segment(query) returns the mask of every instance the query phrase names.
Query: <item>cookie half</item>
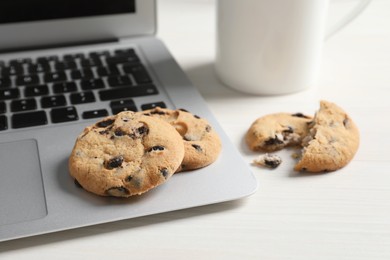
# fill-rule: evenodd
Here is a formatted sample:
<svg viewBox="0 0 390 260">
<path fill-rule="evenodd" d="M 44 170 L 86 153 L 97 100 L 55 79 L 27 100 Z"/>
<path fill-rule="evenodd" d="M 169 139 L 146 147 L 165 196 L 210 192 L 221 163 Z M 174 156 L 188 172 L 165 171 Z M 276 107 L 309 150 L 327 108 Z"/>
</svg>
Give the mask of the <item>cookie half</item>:
<svg viewBox="0 0 390 260">
<path fill-rule="evenodd" d="M 114 116 L 107 117 L 93 125 L 86 128 L 77 139 L 69 160 L 69 168 L 71 176 L 86 190 L 99 195 L 106 196 L 126 197 L 141 194 L 167 181 L 180 165 L 184 156 L 184 146 L 181 137 L 171 125 L 159 119 L 132 112 L 122 112 Z"/>
<path fill-rule="evenodd" d="M 342 168 L 350 162 L 358 149 L 360 140 L 358 128 L 353 121 L 342 108 L 333 103 L 325 101 L 320 101 L 320 108 L 309 127 L 309 134 L 303 140 L 302 146 L 303 144 L 302 156 L 294 168 L 297 171 L 321 172 L 328 171 L 333 171 Z"/>
<path fill-rule="evenodd" d="M 177 172 L 196 169 L 204 167 L 214 162 L 217 158 L 221 150 L 221 142 L 219 136 L 213 129 L 207 120 L 182 109 L 175 110 L 157 107 L 153 109 L 143 111 L 142 114 L 161 119 L 171 124 L 182 137 L 184 144 L 185 152 L 183 161 Z"/>
<path fill-rule="evenodd" d="M 306 136 L 309 132 L 308 124 L 312 121 L 312 117 L 299 113 L 292 114 L 288 113 L 274 113 L 261 117 L 254 121 L 248 130 L 245 137 L 247 145 L 251 150 L 256 151 L 270 152 L 278 150 L 288 146 L 300 145 L 300 144 L 304 136 Z"/>
</svg>

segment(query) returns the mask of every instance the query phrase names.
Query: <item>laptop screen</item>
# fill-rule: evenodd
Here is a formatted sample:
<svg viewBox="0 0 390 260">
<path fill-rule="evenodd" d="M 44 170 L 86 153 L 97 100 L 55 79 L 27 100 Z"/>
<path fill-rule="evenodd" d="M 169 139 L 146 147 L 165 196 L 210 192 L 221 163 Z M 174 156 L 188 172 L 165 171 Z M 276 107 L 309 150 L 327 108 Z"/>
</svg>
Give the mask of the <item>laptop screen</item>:
<svg viewBox="0 0 390 260">
<path fill-rule="evenodd" d="M 72 18 L 119 14 L 124 14 L 135 13 L 135 0 L 55 0 L 0 0 L 0 24 L 35 21 Z"/>
</svg>

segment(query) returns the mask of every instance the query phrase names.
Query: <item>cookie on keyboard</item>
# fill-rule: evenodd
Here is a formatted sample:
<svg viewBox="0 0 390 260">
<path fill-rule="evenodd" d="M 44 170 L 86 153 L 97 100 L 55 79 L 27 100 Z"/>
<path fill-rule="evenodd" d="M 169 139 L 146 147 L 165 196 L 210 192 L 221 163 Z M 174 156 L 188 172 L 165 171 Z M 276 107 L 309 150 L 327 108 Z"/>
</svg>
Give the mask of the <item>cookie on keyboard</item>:
<svg viewBox="0 0 390 260">
<path fill-rule="evenodd" d="M 157 107 L 157 108 L 146 110 L 142 112 L 143 114 L 162 119 L 172 125 L 182 137 L 184 141 L 185 152 L 183 161 L 178 171 L 183 171 L 196 169 L 204 167 L 214 162 L 217 158 L 221 150 L 221 142 L 219 136 L 212 128 L 207 120 L 182 109 L 174 110 Z"/>
<path fill-rule="evenodd" d="M 69 160 L 69 168 L 71 176 L 86 190 L 99 195 L 106 196 L 126 197 L 141 194 L 167 181 L 181 164 L 184 154 L 184 146 L 181 137 L 171 125 L 162 120 L 130 111 L 120 113 L 114 116 L 107 117 L 93 125 L 86 128 L 78 137 Z"/>
<path fill-rule="evenodd" d="M 307 135 L 309 130 L 308 125 L 312 121 L 312 117 L 299 113 L 292 114 L 288 113 L 276 113 L 263 116 L 254 121 L 246 133 L 246 142 L 250 149 L 254 151 L 272 152 L 273 151 L 279 150 L 285 147 L 290 146 L 300 145 L 303 137 Z"/>
<path fill-rule="evenodd" d="M 353 121 L 342 108 L 333 103 L 325 101 L 320 101 L 320 108 L 309 127 L 309 134 L 303 140 L 302 146 L 303 144 L 302 156 L 294 168 L 296 171 L 320 172 L 333 171 L 342 168 L 352 160 L 359 146 L 359 132 L 357 127 Z"/>
</svg>

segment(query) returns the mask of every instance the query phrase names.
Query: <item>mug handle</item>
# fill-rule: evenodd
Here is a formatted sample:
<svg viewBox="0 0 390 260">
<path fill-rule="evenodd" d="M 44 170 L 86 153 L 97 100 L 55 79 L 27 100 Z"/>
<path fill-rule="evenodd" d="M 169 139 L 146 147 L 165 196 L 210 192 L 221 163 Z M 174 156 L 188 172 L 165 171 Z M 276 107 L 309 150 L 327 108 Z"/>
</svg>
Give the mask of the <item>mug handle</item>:
<svg viewBox="0 0 390 260">
<path fill-rule="evenodd" d="M 327 40 L 336 33 L 348 24 L 358 16 L 368 5 L 371 1 L 372 0 L 360 0 L 356 7 L 354 8 L 345 16 L 339 21 L 331 27 L 328 31 L 325 36 L 325 41 Z"/>
</svg>

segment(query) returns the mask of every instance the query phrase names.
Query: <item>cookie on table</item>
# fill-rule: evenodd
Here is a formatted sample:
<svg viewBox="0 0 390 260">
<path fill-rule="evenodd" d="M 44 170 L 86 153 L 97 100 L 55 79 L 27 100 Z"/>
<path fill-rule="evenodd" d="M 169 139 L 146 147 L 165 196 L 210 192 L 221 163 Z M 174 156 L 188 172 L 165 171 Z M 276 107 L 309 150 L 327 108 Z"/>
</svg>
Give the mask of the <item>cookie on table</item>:
<svg viewBox="0 0 390 260">
<path fill-rule="evenodd" d="M 221 142 L 219 136 L 212 128 L 207 120 L 182 109 L 175 110 L 157 107 L 152 109 L 146 110 L 142 112 L 144 115 L 148 115 L 152 117 L 156 117 L 165 121 L 172 125 L 182 137 L 184 144 L 185 152 L 183 161 L 177 172 L 196 169 L 204 167 L 214 162 L 217 158 L 221 150 Z"/>
<path fill-rule="evenodd" d="M 86 190 L 96 194 L 104 196 L 127 197 L 141 194 L 167 181 L 181 164 L 184 154 L 184 146 L 181 137 L 171 125 L 159 119 L 128 111 L 104 118 L 95 124 L 84 129 L 77 139 L 69 160 L 69 168 L 71 176 Z"/>
<path fill-rule="evenodd" d="M 308 125 L 312 121 L 312 117 L 299 113 L 292 114 L 290 113 L 274 113 L 261 117 L 254 121 L 248 130 L 245 137 L 247 145 L 251 150 L 256 151 L 271 152 L 276 151 L 288 146 L 300 145 L 302 138 L 308 134 L 309 130 Z"/>
<path fill-rule="evenodd" d="M 357 127 L 353 121 L 343 109 L 333 103 L 325 101 L 320 101 L 320 108 L 309 127 L 309 134 L 303 140 L 302 146 L 303 144 L 302 156 L 294 168 L 296 171 L 320 172 L 333 171 L 342 168 L 352 160 L 359 146 L 359 132 Z"/>
</svg>

